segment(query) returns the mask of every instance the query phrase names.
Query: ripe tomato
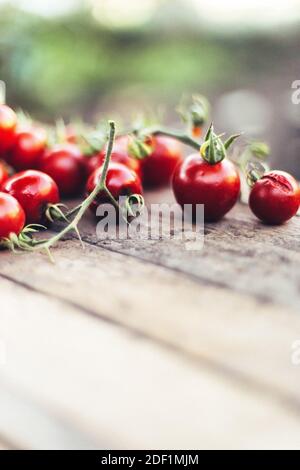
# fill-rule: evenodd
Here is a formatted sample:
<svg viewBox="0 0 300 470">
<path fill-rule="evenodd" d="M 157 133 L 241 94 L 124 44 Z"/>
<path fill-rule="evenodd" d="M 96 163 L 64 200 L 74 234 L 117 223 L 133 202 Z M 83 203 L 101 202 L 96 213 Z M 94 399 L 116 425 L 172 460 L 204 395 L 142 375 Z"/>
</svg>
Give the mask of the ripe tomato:
<svg viewBox="0 0 300 470">
<path fill-rule="evenodd" d="M 44 222 L 45 218 L 45 212 L 50 204 L 57 204 L 59 201 L 59 192 L 56 184 L 51 177 L 44 173 L 34 170 L 28 170 L 14 175 L 6 181 L 2 187 L 2 190 L 7 193 L 16 198 L 23 208 L 26 215 L 26 221 L 28 224 Z"/>
<path fill-rule="evenodd" d="M 120 163 L 124 165 L 130 169 L 136 172 L 140 179 L 142 174 L 141 171 L 141 165 L 140 160 L 134 159 L 136 158 L 131 157 L 127 154 L 123 153 L 113 150 L 111 157 L 111 162 Z M 89 175 L 98 168 L 101 167 L 104 162 L 105 155 L 105 151 L 101 151 L 100 153 L 87 159 L 86 167 L 87 165 L 87 174 Z"/>
<path fill-rule="evenodd" d="M 288 173 L 281 171 L 272 171 L 267 173 L 260 179 L 256 181 L 250 193 L 249 202 L 250 207 L 253 213 L 262 221 L 269 224 L 281 224 L 287 221 L 295 215 L 299 209 L 300 199 L 300 189 L 295 179 Z"/>
<path fill-rule="evenodd" d="M 47 143 L 47 136 L 46 131 L 42 128 L 36 127 L 31 128 L 23 129 L 16 132 L 15 141 L 13 147 L 10 152 L 9 163 L 18 171 L 37 168 L 39 160 L 45 151 Z"/>
<path fill-rule="evenodd" d="M 132 170 L 136 172 L 141 179 L 142 177 L 141 161 L 131 156 L 130 156 L 128 148 L 129 142 L 129 136 L 120 136 L 116 138 L 111 156 L 111 161 L 114 162 L 123 164 Z M 91 157 L 87 158 L 87 174 L 89 175 L 103 164 L 106 152 L 106 147 L 97 154 Z"/>
<path fill-rule="evenodd" d="M 211 164 L 206 161 L 198 154 L 193 154 L 177 166 L 173 178 L 173 190 L 177 201 L 182 207 L 186 204 L 191 204 L 194 215 L 197 204 L 204 204 L 204 217 L 205 221 L 216 221 L 220 219 L 234 206 L 238 199 L 240 191 L 240 180 L 239 175 L 234 165 L 226 158 L 220 162 L 215 164 Z"/>
<path fill-rule="evenodd" d="M 3 162 L 0 161 L 0 189 L 2 185 L 2 184 L 7 180 L 9 175 L 6 166 Z"/>
<path fill-rule="evenodd" d="M 111 162 L 107 174 L 106 184 L 108 189 L 114 198 L 118 200 L 120 196 L 129 196 L 135 194 L 143 194 L 142 185 L 140 179 L 136 173 L 124 165 L 119 163 Z M 100 180 L 102 173 L 102 167 L 100 167 L 91 174 L 86 185 L 86 191 L 89 195 L 94 189 Z M 100 192 L 94 201 L 91 206 L 91 210 L 95 213 L 99 204 L 107 203 L 111 202 L 106 193 L 104 192 Z"/>
<path fill-rule="evenodd" d="M 169 137 L 161 136 L 151 138 L 151 144 L 153 147 L 153 152 L 142 160 L 143 181 L 144 185 L 151 188 L 152 187 L 166 186 L 170 184 L 172 176 L 176 167 L 183 159 L 181 146 L 179 142 Z"/>
<path fill-rule="evenodd" d="M 82 154 L 78 146 L 66 143 L 64 144 L 60 144 L 47 151 L 40 160 L 39 169 L 43 172 L 51 176 L 56 183 L 62 196 L 70 197 L 81 194 L 86 178 L 86 169 L 85 158 Z"/>
<path fill-rule="evenodd" d="M 8 150 L 10 150 L 14 143 L 16 127 L 17 125 L 17 117 L 14 111 L 9 107 L 3 104 L 0 107 L 0 153 L 1 157 L 5 158 L 5 155 Z"/>
<path fill-rule="evenodd" d="M 25 224 L 25 213 L 23 209 L 17 200 L 12 196 L 6 193 L 0 192 L 0 239 L 9 238 L 11 234 L 19 235 L 23 229 Z"/>
</svg>

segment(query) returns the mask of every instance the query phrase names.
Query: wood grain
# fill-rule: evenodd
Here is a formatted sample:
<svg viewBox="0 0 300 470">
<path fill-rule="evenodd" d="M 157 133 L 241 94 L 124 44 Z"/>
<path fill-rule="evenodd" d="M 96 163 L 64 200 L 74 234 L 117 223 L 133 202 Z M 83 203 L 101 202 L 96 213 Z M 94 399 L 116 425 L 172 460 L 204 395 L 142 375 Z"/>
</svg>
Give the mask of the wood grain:
<svg viewBox="0 0 300 470">
<path fill-rule="evenodd" d="M 87 436 L 76 428 L 75 422 L 69 422 L 59 415 L 59 411 L 51 408 L 47 402 L 47 407 L 37 396 L 37 400 L 32 400 L 31 394 L 23 391 L 24 388 L 22 380 L 23 371 L 18 371 L 17 351 L 22 347 L 22 342 L 16 346 L 9 338 L 6 321 L 3 329 L 4 320 L 2 316 L 0 320 L 2 328 L 2 337 L 4 338 L 9 350 L 8 362 L 0 368 L 0 413 L 1 417 L 0 424 L 0 441 L 5 449 L 68 449 L 72 450 L 81 449 L 88 450 L 95 447 L 95 443 Z M 37 371 L 32 370 L 32 363 L 28 363 L 26 368 L 28 375 L 27 380 L 30 381 L 33 374 L 37 374 Z M 13 387 L 7 383 L 7 377 L 12 369 L 14 370 L 11 380 L 19 386 Z M 31 307 L 35 305 L 35 300 L 28 304 L 26 296 L 25 297 L 25 306 L 31 305 Z M 44 355 L 44 351 L 40 350 L 41 368 Z M 35 324 L 26 327 L 35 329 Z M 26 345 L 22 351 L 26 355 Z M 22 366 L 22 361 L 20 361 L 20 366 Z M 36 392 L 40 389 L 37 387 Z M 15 361 L 13 364 L 9 362 Z"/>
<path fill-rule="evenodd" d="M 262 224 L 252 216 L 247 206 L 239 204 L 221 221 L 216 224 L 206 224 L 205 229 L 204 249 L 199 252 L 186 250 L 184 242 L 173 240 L 99 240 L 96 235 L 95 220 L 91 217 L 87 217 L 81 227 L 84 240 L 90 243 L 172 269 L 189 275 L 205 283 L 228 288 L 234 291 L 248 294 L 261 300 L 299 309 L 300 301 L 300 218 L 296 217 L 284 226 L 274 227 L 267 226 Z M 173 198 L 167 190 L 163 192 L 146 195 L 149 204 L 161 201 L 173 203 Z"/>
<path fill-rule="evenodd" d="M 127 330 L 101 321 L 94 317 L 84 315 L 73 307 L 9 282 L 2 280 L 0 284 L 0 293 L 3 305 L 0 311 L 0 327 L 1 335 L 7 346 L 7 362 L 0 370 L 1 381 L 11 390 L 16 389 L 43 410 L 68 428 L 71 426 L 96 444 L 94 448 L 155 448 L 183 449 L 198 448 L 299 448 L 300 419 L 282 403 L 277 403 L 262 396 L 259 392 L 224 379 L 224 377 L 181 356 Z M 11 428 L 14 419 L 24 419 L 17 433 L 22 446 L 40 448 L 47 437 L 47 449 L 59 442 L 59 448 L 70 445 L 70 441 L 62 438 L 60 433 L 51 433 L 45 420 L 41 426 L 40 410 L 38 418 L 19 407 L 10 408 L 11 418 L 9 426 L 6 418 L 0 420 L 0 434 Z"/>
<path fill-rule="evenodd" d="M 0 278 L 1 305 L 0 312 L 0 341 L 3 336 L 10 346 L 10 358 L 5 367 L 0 367 L 0 378 L 20 396 L 28 396 L 43 418 L 50 416 L 56 427 L 74 431 L 83 445 L 101 447 L 140 447 L 199 448 L 298 447 L 300 415 L 300 369 L 292 364 L 291 358 L 293 341 L 300 339 L 300 319 L 298 314 L 300 302 L 300 219 L 296 218 L 284 227 L 265 227 L 255 220 L 244 206 L 237 206 L 222 222 L 205 226 L 204 250 L 191 253 L 179 240 L 97 240 L 94 221 L 89 215 L 80 229 L 87 244 L 84 252 L 73 239 L 60 243 L 54 251 L 56 265 L 50 264 L 44 255 L 1 253 Z M 169 191 L 146 196 L 149 202 L 173 202 Z M 40 447 L 42 443 L 25 434 L 23 445 Z"/>
<path fill-rule="evenodd" d="M 190 356 L 191 360 L 204 364 L 232 380 L 238 380 L 248 387 L 259 388 L 273 400 L 284 400 L 300 412 L 299 394 L 300 378 L 299 369 L 291 364 L 292 343 L 300 337 L 300 317 L 294 313 L 245 295 L 235 293 L 223 288 L 204 285 L 181 274 L 116 253 L 92 246 L 87 246 L 83 254 L 77 242 L 69 241 L 60 245 L 54 252 L 57 261 L 55 265 L 50 264 L 44 255 L 36 255 L 34 268 L 31 255 L 26 254 L 13 257 L 8 253 L 2 255 L 0 274 L 23 285 L 64 301 L 68 305 L 79 307 L 88 314 L 114 322 Z"/>
</svg>

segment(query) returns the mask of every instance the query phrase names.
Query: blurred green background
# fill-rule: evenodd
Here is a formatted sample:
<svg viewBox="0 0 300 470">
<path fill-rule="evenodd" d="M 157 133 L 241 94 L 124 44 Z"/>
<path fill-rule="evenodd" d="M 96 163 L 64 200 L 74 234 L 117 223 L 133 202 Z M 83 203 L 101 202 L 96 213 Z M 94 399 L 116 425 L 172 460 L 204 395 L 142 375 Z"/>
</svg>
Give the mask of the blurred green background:
<svg viewBox="0 0 300 470">
<path fill-rule="evenodd" d="M 167 121 L 175 121 L 174 108 L 184 93 L 199 92 L 208 95 L 214 105 L 214 121 L 226 131 L 246 130 L 252 137 L 270 139 L 273 149 L 274 161 L 279 161 L 287 169 L 298 169 L 300 152 L 299 107 L 291 104 L 291 83 L 300 78 L 300 61 L 298 57 L 300 8 L 299 0 L 290 0 L 284 5 L 277 0 L 246 0 L 242 2 L 217 0 L 79 0 L 53 1 L 24 0 L 6 1 L 0 0 L 0 78 L 7 83 L 7 102 L 32 113 L 35 117 L 49 122 L 62 116 L 67 120 L 73 116 L 82 116 L 90 122 L 103 116 L 119 114 L 128 119 L 137 111 L 165 109 Z"/>
</svg>

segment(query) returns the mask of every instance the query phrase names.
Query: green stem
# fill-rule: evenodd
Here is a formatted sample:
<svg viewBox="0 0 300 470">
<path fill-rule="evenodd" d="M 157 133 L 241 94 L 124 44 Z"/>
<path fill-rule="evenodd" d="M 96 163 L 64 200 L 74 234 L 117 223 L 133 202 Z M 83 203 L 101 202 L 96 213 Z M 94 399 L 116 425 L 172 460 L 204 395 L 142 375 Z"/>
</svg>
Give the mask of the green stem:
<svg viewBox="0 0 300 470">
<path fill-rule="evenodd" d="M 165 128 L 158 128 L 154 127 L 152 128 L 148 128 L 142 132 L 148 135 L 160 135 L 170 137 L 175 139 L 199 151 L 200 149 L 201 144 L 197 141 L 188 135 L 179 131 Z"/>
<path fill-rule="evenodd" d="M 83 216 L 86 212 L 93 201 L 101 191 L 105 191 L 114 204 L 118 204 L 108 190 L 106 186 L 106 179 L 110 161 L 113 145 L 115 137 L 115 123 L 112 121 L 109 122 L 110 128 L 109 141 L 105 157 L 102 174 L 99 182 L 94 189 L 84 201 L 78 206 L 74 209 L 78 212 L 77 213 L 73 220 L 64 228 L 56 235 L 52 237 L 48 240 L 36 246 L 34 249 L 39 250 L 43 249 L 47 250 L 56 243 L 64 236 L 69 232 L 73 230 L 77 232 L 77 228 L 79 223 Z"/>
</svg>

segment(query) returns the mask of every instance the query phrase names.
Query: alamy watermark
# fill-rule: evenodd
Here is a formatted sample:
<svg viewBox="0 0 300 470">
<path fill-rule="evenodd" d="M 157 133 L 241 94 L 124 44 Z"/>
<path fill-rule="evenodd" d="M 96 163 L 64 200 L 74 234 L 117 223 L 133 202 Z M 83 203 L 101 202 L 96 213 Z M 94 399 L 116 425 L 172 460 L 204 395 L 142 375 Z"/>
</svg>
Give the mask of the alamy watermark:
<svg viewBox="0 0 300 470">
<path fill-rule="evenodd" d="M 293 342 L 291 346 L 291 362 L 293 366 L 300 366 L 300 340 L 298 339 Z"/>
<path fill-rule="evenodd" d="M 293 91 L 291 96 L 291 100 L 293 104 L 297 105 L 300 104 L 300 80 L 295 80 L 294 82 L 293 80 L 291 87 Z"/>
<path fill-rule="evenodd" d="M 177 204 L 159 203 L 161 204 L 153 204 L 140 210 L 138 206 L 131 206 L 129 211 L 126 214 L 124 223 L 124 211 L 120 211 L 110 204 L 102 204 L 97 207 L 96 216 L 100 218 L 96 228 L 96 232 L 98 240 L 103 240 L 107 239 L 114 240 L 173 240 L 183 242 L 185 249 L 199 251 L 203 249 L 204 243 L 204 205 L 192 205 L 188 204 L 182 207 Z M 126 207 L 127 197 L 121 197 L 118 202 L 121 208 Z M 129 219 L 131 223 L 125 223 Z"/>
</svg>

